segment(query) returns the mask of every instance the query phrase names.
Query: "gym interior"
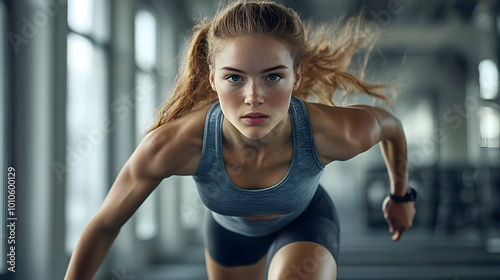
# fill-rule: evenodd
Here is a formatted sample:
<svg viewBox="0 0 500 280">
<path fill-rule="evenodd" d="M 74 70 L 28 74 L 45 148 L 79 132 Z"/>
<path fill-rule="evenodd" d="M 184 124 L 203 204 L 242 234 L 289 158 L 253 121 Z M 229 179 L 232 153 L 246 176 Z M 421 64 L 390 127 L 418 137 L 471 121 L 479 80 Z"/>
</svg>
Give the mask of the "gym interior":
<svg viewBox="0 0 500 280">
<path fill-rule="evenodd" d="M 119 171 L 144 136 L 156 109 L 170 93 L 192 28 L 201 18 L 214 16 L 220 1 L 188 0 L 0 0 L 0 136 L 1 225 L 0 279 L 63 279 L 70 257 L 84 227 L 97 211 Z M 371 51 L 364 75 L 368 81 L 385 84 L 395 101 L 391 110 L 402 122 L 407 137 L 410 183 L 418 192 L 417 213 L 413 227 L 397 242 L 392 241 L 381 210 L 382 201 L 389 191 L 387 172 L 378 145 L 351 160 L 329 164 L 320 181 L 336 204 L 341 222 L 341 244 L 338 279 L 425 279 L 500 279 L 500 106 L 498 69 L 500 24 L 500 2 L 492 0 L 335 0 L 285 0 L 284 4 L 298 11 L 303 19 L 320 24 L 349 18 L 362 12 L 367 22 L 379 37 Z M 192 177 L 176 176 L 164 180 L 123 227 L 94 279 L 102 280 L 207 279 L 203 249 L 203 219 L 206 209 L 199 199 Z M 347 102 L 371 104 L 372 100 L 360 97 Z"/>
</svg>

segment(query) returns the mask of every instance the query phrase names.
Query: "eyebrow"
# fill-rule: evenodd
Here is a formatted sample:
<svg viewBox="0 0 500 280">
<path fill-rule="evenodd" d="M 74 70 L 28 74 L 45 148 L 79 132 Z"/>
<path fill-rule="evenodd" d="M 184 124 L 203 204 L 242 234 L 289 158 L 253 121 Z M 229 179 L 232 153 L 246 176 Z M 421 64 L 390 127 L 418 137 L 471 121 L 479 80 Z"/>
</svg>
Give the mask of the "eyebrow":
<svg viewBox="0 0 500 280">
<path fill-rule="evenodd" d="M 278 65 L 273 67 L 265 69 L 260 73 L 265 73 L 280 69 L 288 69 L 288 67 L 284 65 Z M 244 74 L 246 74 L 246 72 L 242 70 L 236 68 L 230 67 L 223 67 L 219 69 L 221 70 L 225 70 L 232 71 Z"/>
</svg>

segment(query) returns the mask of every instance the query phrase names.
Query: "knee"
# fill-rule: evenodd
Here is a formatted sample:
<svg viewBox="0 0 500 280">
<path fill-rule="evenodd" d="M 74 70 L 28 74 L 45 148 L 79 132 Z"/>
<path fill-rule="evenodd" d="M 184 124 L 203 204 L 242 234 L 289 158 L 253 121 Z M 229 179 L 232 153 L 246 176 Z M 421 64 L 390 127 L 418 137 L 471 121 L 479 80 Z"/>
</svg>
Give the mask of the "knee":
<svg viewBox="0 0 500 280">
<path fill-rule="evenodd" d="M 316 279 L 336 279 L 337 271 L 337 266 L 335 260 L 328 250 L 319 244 L 311 242 L 294 242 L 282 247 L 272 258 L 269 266 L 268 277 L 271 280 L 303 280 L 307 279 L 311 280 Z"/>
<path fill-rule="evenodd" d="M 320 266 L 324 265 L 317 259 L 316 259 L 309 256 L 302 259 L 297 262 L 293 262 L 287 263 L 279 267 L 274 267 L 270 269 L 268 278 L 271 280 L 301 280 L 310 279 L 308 280 L 317 279 L 336 279 L 336 273 L 326 273 L 325 268 Z"/>
</svg>

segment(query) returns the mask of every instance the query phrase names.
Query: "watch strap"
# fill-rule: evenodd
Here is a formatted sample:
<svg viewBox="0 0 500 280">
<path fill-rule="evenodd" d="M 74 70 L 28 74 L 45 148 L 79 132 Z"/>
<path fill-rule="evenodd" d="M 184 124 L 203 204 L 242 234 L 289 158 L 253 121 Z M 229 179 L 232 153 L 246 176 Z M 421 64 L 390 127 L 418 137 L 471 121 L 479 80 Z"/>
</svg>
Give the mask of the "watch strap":
<svg viewBox="0 0 500 280">
<path fill-rule="evenodd" d="M 390 199 L 394 201 L 395 202 L 402 203 L 416 200 L 416 191 L 414 188 L 410 187 L 408 187 L 408 191 L 405 196 L 395 196 L 397 195 L 390 194 Z"/>
</svg>

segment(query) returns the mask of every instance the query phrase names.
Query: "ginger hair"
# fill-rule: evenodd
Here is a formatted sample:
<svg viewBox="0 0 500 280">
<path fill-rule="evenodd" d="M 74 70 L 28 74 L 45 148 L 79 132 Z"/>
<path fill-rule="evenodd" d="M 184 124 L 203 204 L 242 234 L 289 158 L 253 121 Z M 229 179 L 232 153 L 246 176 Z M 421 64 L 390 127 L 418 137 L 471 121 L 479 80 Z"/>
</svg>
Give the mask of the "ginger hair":
<svg viewBox="0 0 500 280">
<path fill-rule="evenodd" d="M 340 93 L 343 99 L 354 93 L 361 93 L 390 103 L 388 97 L 376 91 L 385 86 L 367 83 L 363 78 L 370 51 L 377 37 L 364 22 L 361 14 L 347 20 L 343 25 L 339 21 L 334 24 L 319 26 L 303 23 L 296 11 L 280 4 L 268 1 L 257 1 L 239 0 L 224 7 L 210 20 L 203 20 L 194 27 L 188 50 L 170 96 L 163 103 L 156 112 L 156 120 L 149 132 L 172 120 L 177 119 L 196 109 L 214 102 L 218 99 L 217 93 L 213 90 L 209 82 L 210 66 L 222 40 L 236 36 L 249 35 L 270 35 L 280 40 L 289 48 L 296 67 L 300 66 L 302 79 L 299 88 L 293 92 L 293 95 L 302 99 L 314 98 L 324 104 L 335 106 L 335 97 Z M 365 50 L 361 71 L 357 76 L 351 72 L 353 56 L 361 50 Z"/>
</svg>

